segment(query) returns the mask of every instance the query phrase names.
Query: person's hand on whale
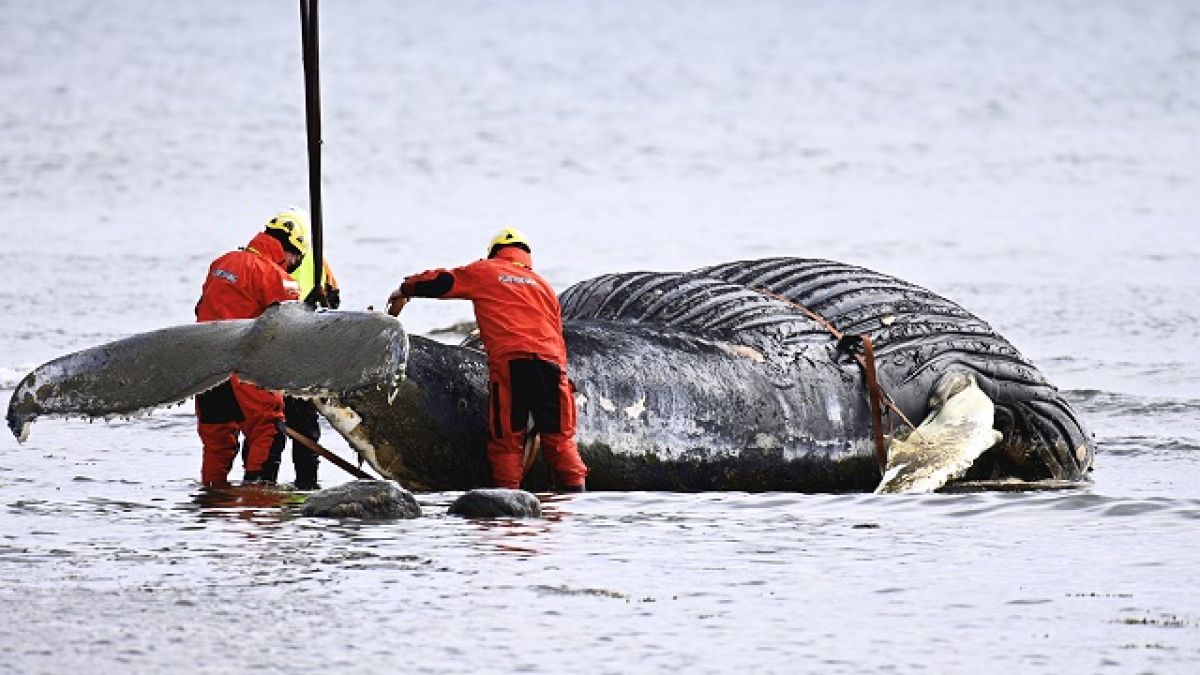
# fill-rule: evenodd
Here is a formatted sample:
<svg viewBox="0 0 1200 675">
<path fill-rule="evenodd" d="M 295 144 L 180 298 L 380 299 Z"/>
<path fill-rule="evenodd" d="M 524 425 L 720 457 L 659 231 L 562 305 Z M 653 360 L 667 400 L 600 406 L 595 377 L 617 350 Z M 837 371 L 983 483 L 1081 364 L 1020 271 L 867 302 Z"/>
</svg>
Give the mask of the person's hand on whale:
<svg viewBox="0 0 1200 675">
<path fill-rule="evenodd" d="M 387 313 L 392 316 L 398 316 L 410 299 L 403 294 L 401 288 L 397 288 L 388 297 Z"/>
</svg>

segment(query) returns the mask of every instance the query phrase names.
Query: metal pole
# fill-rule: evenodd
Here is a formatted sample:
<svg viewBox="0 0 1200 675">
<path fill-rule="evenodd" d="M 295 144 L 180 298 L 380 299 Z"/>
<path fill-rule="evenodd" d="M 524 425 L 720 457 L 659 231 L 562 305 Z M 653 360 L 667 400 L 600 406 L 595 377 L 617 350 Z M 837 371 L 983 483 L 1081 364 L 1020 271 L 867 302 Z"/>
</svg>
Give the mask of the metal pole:
<svg viewBox="0 0 1200 675">
<path fill-rule="evenodd" d="M 318 0 L 300 0 L 303 62 L 304 70 L 309 170 L 309 182 L 311 226 L 311 251 L 314 277 L 313 288 L 323 295 L 323 242 L 321 184 L 321 123 L 319 77 L 319 59 Z"/>
</svg>

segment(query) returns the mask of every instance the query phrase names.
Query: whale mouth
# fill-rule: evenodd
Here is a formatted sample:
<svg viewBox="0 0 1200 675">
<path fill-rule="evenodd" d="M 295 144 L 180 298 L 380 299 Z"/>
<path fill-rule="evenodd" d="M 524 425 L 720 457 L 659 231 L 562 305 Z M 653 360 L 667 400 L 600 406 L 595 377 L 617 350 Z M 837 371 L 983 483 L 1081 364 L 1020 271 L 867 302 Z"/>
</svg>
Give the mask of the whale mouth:
<svg viewBox="0 0 1200 675">
<path fill-rule="evenodd" d="M 303 398 L 334 396 L 369 388 L 383 388 L 392 393 L 404 378 L 409 348 L 408 337 L 397 320 L 379 312 L 315 311 L 301 303 L 286 303 L 270 308 L 256 319 L 221 321 L 191 324 L 140 334 L 67 355 L 39 366 L 20 381 L 11 398 L 5 420 L 18 441 L 27 439 L 31 424 L 39 417 L 115 418 L 137 416 L 158 408 L 174 405 L 220 384 L 236 373 L 241 380 Z"/>
<path fill-rule="evenodd" d="M 1032 482 L 1086 480 L 1093 467 L 1096 443 L 1086 433 L 1070 405 L 1056 391 L 1050 396 L 998 403 L 996 407 L 996 428 L 1002 432 L 1004 439 L 996 451 L 990 453 L 967 477 L 985 479 L 1003 476 Z"/>
<path fill-rule="evenodd" d="M 1003 392 L 985 377 L 970 372 L 952 371 L 938 381 L 930 398 L 931 414 L 906 437 L 892 439 L 888 451 L 888 463 L 876 492 L 927 492 L 959 489 L 951 486 L 996 484 L 998 489 L 1051 489 L 1086 478 L 1094 456 L 1094 447 L 1087 439 L 1072 409 L 1054 390 L 1051 396 L 1000 399 L 986 391 Z"/>
</svg>

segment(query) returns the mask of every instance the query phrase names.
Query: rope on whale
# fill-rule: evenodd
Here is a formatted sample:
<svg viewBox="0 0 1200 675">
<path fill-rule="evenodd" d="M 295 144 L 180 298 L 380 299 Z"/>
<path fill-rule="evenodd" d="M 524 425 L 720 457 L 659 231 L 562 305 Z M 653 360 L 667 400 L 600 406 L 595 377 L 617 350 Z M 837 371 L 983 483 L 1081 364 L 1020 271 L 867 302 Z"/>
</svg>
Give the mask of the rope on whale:
<svg viewBox="0 0 1200 675">
<path fill-rule="evenodd" d="M 837 341 L 838 350 L 850 354 L 862 368 L 868 391 L 876 458 L 881 468 L 887 465 L 887 452 L 882 427 L 882 409 L 884 405 L 915 431 L 916 427 L 893 402 L 891 398 L 879 385 L 876 371 L 873 342 L 869 336 L 858 334 L 846 334 L 838 329 L 824 317 L 812 310 L 783 296 L 764 288 L 752 288 L 751 290 L 794 307 L 806 316 L 826 329 Z"/>
</svg>

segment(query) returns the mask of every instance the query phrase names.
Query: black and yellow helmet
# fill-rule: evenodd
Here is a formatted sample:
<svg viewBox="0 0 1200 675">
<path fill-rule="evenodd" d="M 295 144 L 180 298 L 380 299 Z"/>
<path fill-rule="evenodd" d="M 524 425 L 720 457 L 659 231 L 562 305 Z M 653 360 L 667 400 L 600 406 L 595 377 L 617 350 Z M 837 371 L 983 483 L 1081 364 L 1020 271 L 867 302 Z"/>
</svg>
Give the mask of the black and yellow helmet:
<svg viewBox="0 0 1200 675">
<path fill-rule="evenodd" d="M 498 246 L 513 245 L 517 245 L 523 247 L 527 252 L 531 252 L 531 247 L 528 239 L 520 230 L 513 228 L 504 228 L 497 233 L 490 241 L 487 248 L 487 254 L 490 258 Z"/>
<path fill-rule="evenodd" d="M 308 251 L 309 216 L 304 209 L 297 207 L 288 207 L 278 213 L 269 220 L 266 226 L 266 231 L 274 235 L 286 246 L 292 248 L 294 253 L 301 255 L 306 255 Z"/>
</svg>

